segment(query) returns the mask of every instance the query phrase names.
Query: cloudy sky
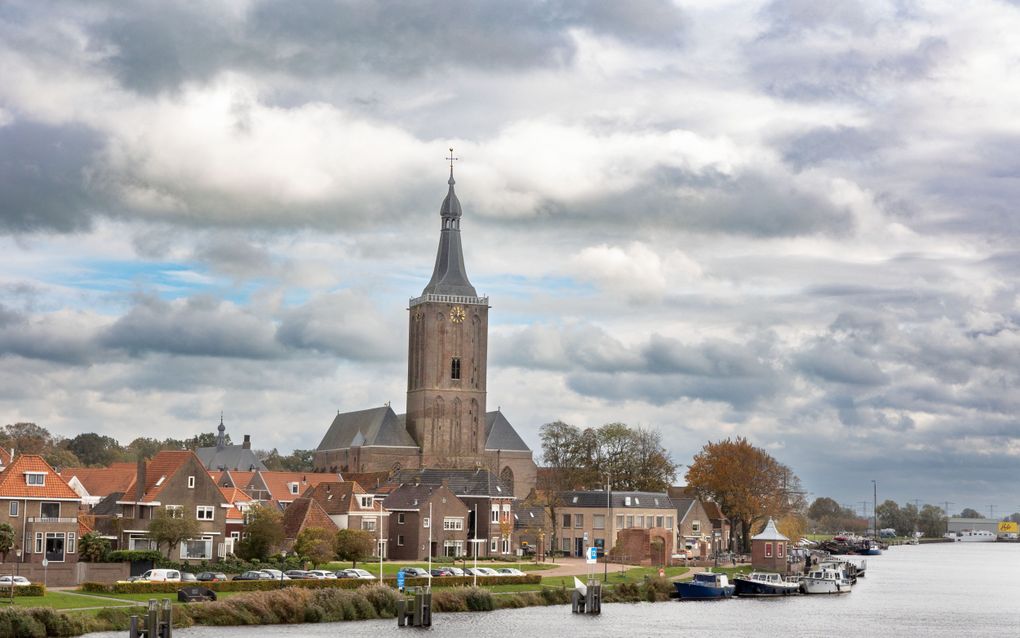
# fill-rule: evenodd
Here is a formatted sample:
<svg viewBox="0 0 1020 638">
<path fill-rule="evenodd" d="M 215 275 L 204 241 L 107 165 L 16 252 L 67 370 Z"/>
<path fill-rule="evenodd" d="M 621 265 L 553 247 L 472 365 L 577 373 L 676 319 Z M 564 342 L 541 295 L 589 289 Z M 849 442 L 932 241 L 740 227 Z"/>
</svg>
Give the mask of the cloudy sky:
<svg viewBox="0 0 1020 638">
<path fill-rule="evenodd" d="M 584 427 L 615 421 L 658 428 L 681 464 L 709 440 L 744 435 L 795 469 L 809 491 L 851 504 L 870 498 L 875 478 L 882 499 L 944 501 L 999 512 L 1020 510 L 1013 486 L 1020 461 L 1020 305 L 1018 301 L 1020 168 L 1020 2 L 821 1 L 729 2 L 311 2 L 86 3 L 25 1 L 0 4 L 0 422 L 34 421 L 65 437 L 92 430 L 121 439 L 212 431 L 223 409 L 230 433 L 252 433 L 257 447 L 314 448 L 336 411 L 405 403 L 406 307 L 431 275 L 447 178 L 446 148 L 455 146 L 468 273 L 492 304 L 489 406 L 502 409 L 536 450 L 540 425 L 558 418 Z"/>
</svg>

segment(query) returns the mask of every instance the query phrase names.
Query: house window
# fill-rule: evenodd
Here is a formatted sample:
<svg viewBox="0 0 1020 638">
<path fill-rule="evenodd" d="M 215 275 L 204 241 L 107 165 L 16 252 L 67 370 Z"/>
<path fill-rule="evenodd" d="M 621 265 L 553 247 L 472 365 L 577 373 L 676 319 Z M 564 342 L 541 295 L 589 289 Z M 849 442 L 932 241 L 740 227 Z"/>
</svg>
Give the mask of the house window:
<svg viewBox="0 0 1020 638">
<path fill-rule="evenodd" d="M 584 514 L 574 514 L 574 528 L 580 528 L 584 526 Z"/>
<path fill-rule="evenodd" d="M 637 515 L 637 525 L 635 525 L 639 528 L 643 528 L 644 526 L 644 521 L 645 517 L 643 515 L 639 515 L 638 517 Z"/>
<path fill-rule="evenodd" d="M 632 516 L 627 516 L 626 519 L 626 528 L 633 528 L 634 526 L 634 517 Z"/>
<path fill-rule="evenodd" d="M 776 554 L 777 558 L 782 558 L 784 555 L 784 544 L 780 542 L 776 544 Z"/>
<path fill-rule="evenodd" d="M 372 508 L 373 504 L 373 497 L 370 495 L 364 495 L 360 497 L 360 503 L 362 508 Z"/>
<path fill-rule="evenodd" d="M 197 506 L 196 514 L 196 518 L 200 521 L 210 521 L 214 520 L 214 516 L 215 508 L 212 506 Z"/>
<path fill-rule="evenodd" d="M 133 534 L 129 536 L 128 549 L 134 551 L 141 551 L 156 550 L 157 548 L 154 542 L 146 536 L 138 534 Z"/>
<path fill-rule="evenodd" d="M 45 473 L 39 472 L 26 472 L 26 481 L 27 485 L 41 486 L 45 485 Z"/>
<path fill-rule="evenodd" d="M 490 551 L 494 553 L 499 551 L 499 537 L 492 537 L 490 545 Z"/>
<path fill-rule="evenodd" d="M 510 554 L 511 550 L 510 545 L 510 539 L 504 538 L 502 541 L 502 554 L 506 555 Z"/>
<path fill-rule="evenodd" d="M 657 516 L 656 519 L 656 527 L 660 527 L 660 528 L 664 527 L 664 524 L 665 520 L 664 516 Z"/>
<path fill-rule="evenodd" d="M 43 542 L 44 536 L 42 532 L 36 532 L 35 539 L 35 553 L 39 554 L 43 552 Z"/>
<path fill-rule="evenodd" d="M 430 521 L 429 517 L 424 517 L 423 520 L 423 528 L 429 528 L 430 526 Z"/>
<path fill-rule="evenodd" d="M 666 523 L 665 527 L 668 529 L 672 529 L 673 527 L 673 517 L 671 516 L 667 516 L 666 519 Z"/>
<path fill-rule="evenodd" d="M 765 546 L 765 557 L 767 558 L 771 558 L 773 554 L 773 547 L 772 543 L 766 543 Z"/>
<path fill-rule="evenodd" d="M 178 519 L 183 518 L 183 507 L 180 505 L 166 505 L 165 509 L 169 518 L 173 518 Z"/>
<path fill-rule="evenodd" d="M 569 528 L 571 525 L 571 515 L 569 514 L 563 514 L 563 523 L 562 527 L 565 528 Z"/>
<path fill-rule="evenodd" d="M 445 517 L 443 529 L 449 531 L 459 531 L 464 529 L 464 519 L 461 517 Z"/>
<path fill-rule="evenodd" d="M 561 541 L 561 549 L 565 552 L 569 552 L 571 548 L 571 540 L 567 538 L 563 538 Z"/>
<path fill-rule="evenodd" d="M 459 357 L 453 357 L 451 363 L 451 380 L 461 380 L 461 362 Z"/>
<path fill-rule="evenodd" d="M 593 515 L 592 520 L 593 518 L 593 529 L 605 529 L 605 515 Z"/>
<path fill-rule="evenodd" d="M 499 505 L 493 505 L 491 509 L 491 513 L 490 520 L 491 523 L 499 523 Z"/>
<path fill-rule="evenodd" d="M 40 506 L 40 514 L 43 519 L 57 519 L 60 515 L 60 504 L 57 502 L 43 502 Z"/>
<path fill-rule="evenodd" d="M 624 516 L 622 515 L 617 515 L 616 518 L 616 527 L 619 528 L 623 528 L 624 526 Z"/>
<path fill-rule="evenodd" d="M 444 555 L 448 557 L 458 557 L 464 555 L 464 542 L 461 540 L 448 540 L 444 542 Z"/>
<path fill-rule="evenodd" d="M 397 516 L 397 523 L 400 524 L 404 524 L 405 522 L 405 514 L 403 513 L 398 513 Z"/>
<path fill-rule="evenodd" d="M 212 558 L 212 549 L 213 539 L 210 537 L 203 537 L 199 539 L 190 539 L 181 542 L 181 559 L 201 559 L 208 560 Z"/>
<path fill-rule="evenodd" d="M 361 529 L 365 531 L 376 531 L 376 520 L 373 518 L 363 518 L 362 520 Z"/>
<path fill-rule="evenodd" d="M 11 517 L 15 517 L 19 516 L 19 502 L 11 500 L 9 507 L 9 514 Z"/>
<path fill-rule="evenodd" d="M 398 535 L 397 538 L 397 545 L 400 546 L 404 546 L 404 536 L 402 535 Z"/>
<path fill-rule="evenodd" d="M 230 538 L 235 541 L 239 541 L 241 537 L 240 532 L 236 531 L 232 531 L 231 533 L 230 531 Z"/>
<path fill-rule="evenodd" d="M 46 532 L 45 558 L 51 562 L 63 562 L 65 558 L 65 533 L 61 532 Z"/>
<path fill-rule="evenodd" d="M 695 534 L 700 534 L 701 530 L 701 527 L 700 520 L 696 520 L 692 522 L 692 532 Z"/>
<path fill-rule="evenodd" d="M 74 532 L 68 532 L 67 535 L 67 552 L 72 554 L 75 553 L 76 535 Z"/>
<path fill-rule="evenodd" d="M 648 529 L 652 529 L 654 525 L 654 516 L 650 515 L 646 517 L 647 527 Z"/>
<path fill-rule="evenodd" d="M 194 489 L 195 485 L 195 476 L 189 476 L 188 479 L 188 488 Z"/>
<path fill-rule="evenodd" d="M 288 483 L 288 485 L 289 491 L 291 495 L 297 495 L 298 493 L 299 486 L 297 482 L 290 482 L 292 483 Z"/>
</svg>

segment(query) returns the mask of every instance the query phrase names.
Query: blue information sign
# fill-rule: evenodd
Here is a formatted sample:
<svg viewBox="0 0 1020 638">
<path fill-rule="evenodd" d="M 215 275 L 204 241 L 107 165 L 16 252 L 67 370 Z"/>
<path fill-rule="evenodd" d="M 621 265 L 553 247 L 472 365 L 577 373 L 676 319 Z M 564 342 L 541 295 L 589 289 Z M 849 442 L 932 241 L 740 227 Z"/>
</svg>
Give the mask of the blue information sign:
<svg viewBox="0 0 1020 638">
<path fill-rule="evenodd" d="M 405 573 L 401 571 L 397 573 L 397 583 L 398 589 L 403 589 L 405 581 Z"/>
</svg>

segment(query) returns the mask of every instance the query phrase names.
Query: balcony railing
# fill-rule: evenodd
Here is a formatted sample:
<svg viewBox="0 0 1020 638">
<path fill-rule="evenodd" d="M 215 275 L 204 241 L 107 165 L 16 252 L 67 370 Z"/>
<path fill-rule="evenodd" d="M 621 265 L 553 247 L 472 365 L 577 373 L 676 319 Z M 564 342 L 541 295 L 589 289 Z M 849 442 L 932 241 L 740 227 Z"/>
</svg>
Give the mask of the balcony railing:
<svg viewBox="0 0 1020 638">
<path fill-rule="evenodd" d="M 30 517 L 27 519 L 29 523 L 77 523 L 78 518 L 62 517 Z"/>
<path fill-rule="evenodd" d="M 410 299 L 409 303 L 409 307 L 414 307 L 417 305 L 428 302 L 452 303 L 470 305 L 488 305 L 488 297 L 479 297 L 439 294 L 427 293 L 419 297 Z"/>
</svg>

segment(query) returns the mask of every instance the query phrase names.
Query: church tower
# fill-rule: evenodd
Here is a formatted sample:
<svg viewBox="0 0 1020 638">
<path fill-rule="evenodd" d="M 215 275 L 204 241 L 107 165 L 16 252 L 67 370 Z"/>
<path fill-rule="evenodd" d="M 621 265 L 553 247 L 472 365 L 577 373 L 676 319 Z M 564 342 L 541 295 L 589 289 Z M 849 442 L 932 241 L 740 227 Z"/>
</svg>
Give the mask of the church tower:
<svg viewBox="0 0 1020 638">
<path fill-rule="evenodd" d="M 460 225 L 462 210 L 454 188 L 452 151 L 448 192 L 440 208 L 441 226 L 439 245 L 432 277 L 420 296 L 409 301 L 409 343 L 407 408 L 405 423 L 408 432 L 421 448 L 422 462 L 429 467 L 472 467 L 484 458 L 486 438 L 486 378 L 488 298 L 479 296 L 467 277 L 462 251 Z"/>
</svg>

